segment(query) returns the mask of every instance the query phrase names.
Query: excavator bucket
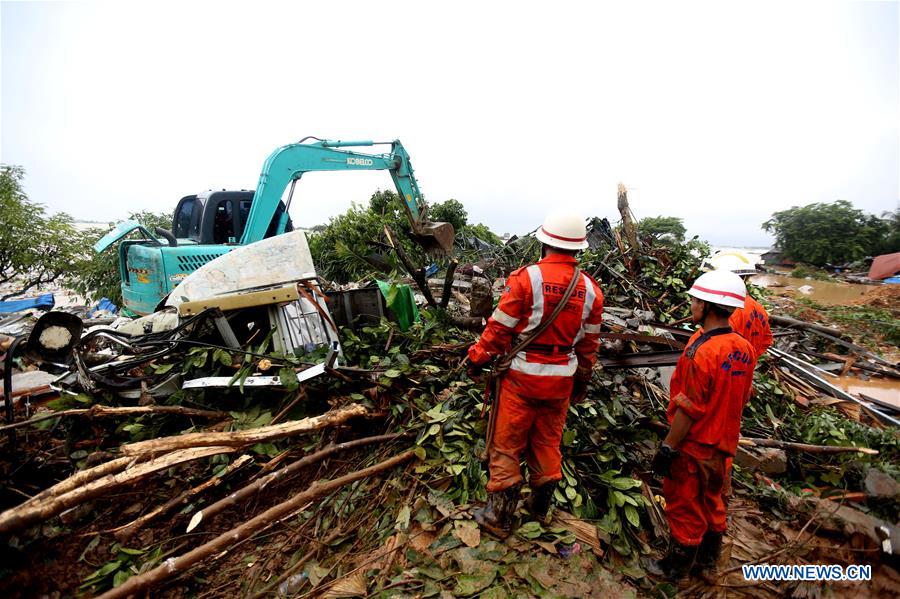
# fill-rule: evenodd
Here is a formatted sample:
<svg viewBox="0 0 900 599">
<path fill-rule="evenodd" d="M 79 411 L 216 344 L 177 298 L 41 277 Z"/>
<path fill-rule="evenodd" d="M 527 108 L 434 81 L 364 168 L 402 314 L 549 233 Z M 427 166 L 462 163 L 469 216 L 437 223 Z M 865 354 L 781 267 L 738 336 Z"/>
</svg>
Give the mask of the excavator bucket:
<svg viewBox="0 0 900 599">
<path fill-rule="evenodd" d="M 453 248 L 455 233 L 453 224 L 444 222 L 427 222 L 419 225 L 414 232 L 414 236 L 418 244 L 425 248 L 429 253 L 444 254 L 450 254 Z"/>
</svg>

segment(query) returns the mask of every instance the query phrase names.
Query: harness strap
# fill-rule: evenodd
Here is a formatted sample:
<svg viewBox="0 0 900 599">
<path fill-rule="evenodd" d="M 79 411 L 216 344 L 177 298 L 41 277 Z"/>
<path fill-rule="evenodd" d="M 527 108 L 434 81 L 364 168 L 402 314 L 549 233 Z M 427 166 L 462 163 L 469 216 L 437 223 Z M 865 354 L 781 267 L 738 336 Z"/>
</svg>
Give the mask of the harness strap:
<svg viewBox="0 0 900 599">
<path fill-rule="evenodd" d="M 715 336 L 732 333 L 731 326 L 727 326 L 703 332 L 685 351 L 685 355 L 690 359 L 693 359 L 698 349 L 711 338 Z"/>
</svg>

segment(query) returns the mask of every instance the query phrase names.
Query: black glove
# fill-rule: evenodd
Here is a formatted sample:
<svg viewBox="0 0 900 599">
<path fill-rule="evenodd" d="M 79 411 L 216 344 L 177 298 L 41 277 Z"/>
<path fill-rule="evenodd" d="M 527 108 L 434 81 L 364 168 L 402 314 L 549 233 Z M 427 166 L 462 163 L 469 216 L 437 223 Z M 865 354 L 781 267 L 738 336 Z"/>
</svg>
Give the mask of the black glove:
<svg viewBox="0 0 900 599">
<path fill-rule="evenodd" d="M 582 402 L 586 397 L 588 389 L 588 381 L 586 381 L 575 379 L 570 398 L 570 404 L 576 405 Z"/>
<path fill-rule="evenodd" d="M 663 443 L 654 456 L 651 467 L 652 471 L 657 474 L 666 477 L 670 476 L 671 467 L 674 460 L 676 458 L 680 455 L 678 451 Z"/>
<path fill-rule="evenodd" d="M 477 365 L 473 363 L 467 358 L 466 361 L 466 372 L 469 378 L 476 382 L 480 383 L 481 382 L 485 372 L 484 365 Z"/>
</svg>

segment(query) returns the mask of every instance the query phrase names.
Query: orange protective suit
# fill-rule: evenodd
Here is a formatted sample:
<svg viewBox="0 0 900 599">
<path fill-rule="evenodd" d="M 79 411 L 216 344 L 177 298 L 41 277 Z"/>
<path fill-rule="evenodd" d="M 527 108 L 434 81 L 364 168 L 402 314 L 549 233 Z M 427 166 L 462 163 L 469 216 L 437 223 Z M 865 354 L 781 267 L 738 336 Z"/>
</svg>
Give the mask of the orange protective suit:
<svg viewBox="0 0 900 599">
<path fill-rule="evenodd" d="M 531 344 L 515 356 L 502 381 L 493 441 L 489 451 L 490 482 L 487 487 L 488 492 L 500 491 L 521 482 L 520 460 L 524 451 L 534 487 L 561 478 L 559 446 L 574 379 L 588 380 L 595 361 L 602 319 L 603 295 L 597 283 L 589 276 L 583 273 L 566 305 L 551 325 Z M 530 332 L 552 313 L 570 283 L 576 263 L 575 257 L 552 253 L 537 263 L 514 271 L 510 276 L 499 303 L 480 338 L 468 351 L 470 362 L 482 365 L 510 350 L 516 335 Z"/>
<path fill-rule="evenodd" d="M 772 345 L 773 339 L 768 314 L 763 306 L 748 294 L 745 300 L 745 306 L 734 310 L 729 320 L 729 324 L 734 331 L 749 341 L 754 350 L 757 359 Z"/>
<path fill-rule="evenodd" d="M 671 383 L 668 419 L 671 425 L 679 408 L 694 422 L 679 446 L 680 456 L 673 461 L 670 475 L 664 478 L 663 490 L 666 501 L 666 513 L 672 535 L 681 545 L 698 545 L 706 531 L 721 532 L 726 529 L 725 496 L 728 492 L 731 464 L 740 436 L 741 413 L 749 397 L 756 360 L 753 348 L 748 341 L 727 327 L 705 333 L 699 330 L 692 336 L 676 367 Z"/>
</svg>

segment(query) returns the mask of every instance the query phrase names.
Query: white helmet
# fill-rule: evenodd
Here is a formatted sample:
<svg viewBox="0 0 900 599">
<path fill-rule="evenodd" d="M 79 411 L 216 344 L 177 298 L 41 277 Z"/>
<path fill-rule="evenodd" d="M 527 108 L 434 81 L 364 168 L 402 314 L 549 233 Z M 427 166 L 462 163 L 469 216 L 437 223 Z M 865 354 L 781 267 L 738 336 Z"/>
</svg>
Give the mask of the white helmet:
<svg viewBox="0 0 900 599">
<path fill-rule="evenodd" d="M 744 308 L 746 295 L 746 287 L 742 279 L 734 273 L 726 270 L 717 270 L 701 274 L 687 293 L 692 296 L 711 303 L 737 308 Z"/>
<path fill-rule="evenodd" d="M 718 252 L 707 261 L 710 270 L 723 270 L 732 272 L 740 276 L 752 275 L 757 274 L 754 264 L 741 252 Z"/>
<path fill-rule="evenodd" d="M 550 246 L 567 250 L 580 250 L 588 247 L 585 220 L 581 215 L 573 212 L 561 211 L 548 214 L 543 224 L 537 231 L 535 235 L 539 241 Z"/>
</svg>

